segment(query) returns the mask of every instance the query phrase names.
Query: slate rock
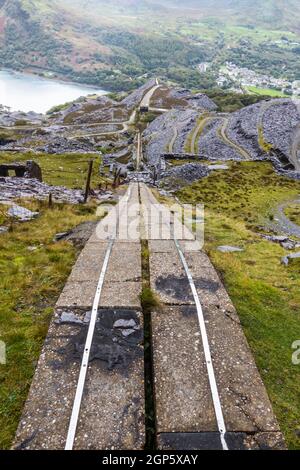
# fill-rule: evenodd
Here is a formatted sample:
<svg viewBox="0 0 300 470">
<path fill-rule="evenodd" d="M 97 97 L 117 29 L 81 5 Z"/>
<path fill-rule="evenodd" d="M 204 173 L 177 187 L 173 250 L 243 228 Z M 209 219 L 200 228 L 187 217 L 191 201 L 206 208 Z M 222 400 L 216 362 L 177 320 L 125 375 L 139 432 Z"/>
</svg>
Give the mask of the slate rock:
<svg viewBox="0 0 300 470">
<path fill-rule="evenodd" d="M 243 252 L 245 250 L 239 247 L 230 246 L 224 245 L 226 246 L 220 246 L 216 249 L 219 251 L 223 253 L 239 252 Z"/>
<path fill-rule="evenodd" d="M 36 218 L 39 214 L 38 212 L 33 212 L 23 207 L 17 205 L 13 205 L 8 211 L 7 214 L 11 217 L 15 218 L 23 222 L 32 220 L 32 219 Z"/>
<path fill-rule="evenodd" d="M 63 312 L 58 323 L 64 323 L 81 324 L 83 323 L 74 313 L 70 312 Z"/>
<path fill-rule="evenodd" d="M 284 256 L 281 261 L 282 263 L 283 264 L 287 266 L 288 265 L 289 265 L 290 260 L 299 259 L 300 259 L 300 252 L 296 252 L 298 253 L 294 253 Z"/>
<path fill-rule="evenodd" d="M 293 250 L 295 247 L 296 243 L 290 240 L 289 240 L 285 242 L 280 243 L 282 244 L 280 245 L 285 249 L 289 250 Z"/>
<path fill-rule="evenodd" d="M 221 165 L 215 164 L 217 165 L 209 165 L 208 168 L 210 170 L 227 170 L 229 169 L 228 165 L 224 165 L 220 164 Z"/>
<path fill-rule="evenodd" d="M 195 163 L 190 163 L 176 166 L 164 172 L 163 177 L 165 179 L 171 178 L 175 178 L 184 181 L 182 182 L 190 183 L 196 180 L 200 179 L 209 175 L 209 168 L 204 165 L 199 164 Z"/>
</svg>

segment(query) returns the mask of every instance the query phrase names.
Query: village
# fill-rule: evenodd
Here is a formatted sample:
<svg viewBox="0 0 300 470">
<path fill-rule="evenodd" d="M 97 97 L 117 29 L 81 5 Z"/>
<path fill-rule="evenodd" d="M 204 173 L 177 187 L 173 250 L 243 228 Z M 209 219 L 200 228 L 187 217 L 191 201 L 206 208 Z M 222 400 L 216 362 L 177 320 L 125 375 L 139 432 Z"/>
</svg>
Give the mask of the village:
<svg viewBox="0 0 300 470">
<path fill-rule="evenodd" d="M 234 91 L 243 91 L 248 88 L 251 87 L 261 88 L 277 90 L 277 91 L 290 96 L 300 96 L 300 80 L 291 82 L 283 78 L 276 78 L 266 74 L 262 75 L 254 71 L 247 68 L 237 66 L 237 65 L 231 62 L 226 62 L 226 64 L 220 68 L 217 83 L 221 88 L 232 85 Z"/>
</svg>

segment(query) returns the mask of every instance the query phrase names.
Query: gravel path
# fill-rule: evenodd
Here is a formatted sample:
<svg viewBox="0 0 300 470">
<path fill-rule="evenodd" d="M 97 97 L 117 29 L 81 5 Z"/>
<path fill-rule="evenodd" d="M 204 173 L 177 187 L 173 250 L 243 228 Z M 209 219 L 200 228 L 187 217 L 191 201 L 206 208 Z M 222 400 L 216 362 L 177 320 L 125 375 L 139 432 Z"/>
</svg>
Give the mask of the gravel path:
<svg viewBox="0 0 300 470">
<path fill-rule="evenodd" d="M 251 155 L 242 147 L 230 139 L 227 134 L 227 130 L 229 123 L 229 119 L 225 117 L 221 128 L 220 129 L 220 135 L 226 144 L 234 148 L 237 152 L 241 154 L 241 156 L 247 160 L 251 159 Z"/>
<path fill-rule="evenodd" d="M 169 153 L 173 153 L 173 148 L 176 140 L 178 136 L 178 132 L 176 127 L 174 127 L 173 131 L 174 133 L 171 140 L 169 144 Z"/>
<path fill-rule="evenodd" d="M 197 154 L 198 153 L 197 144 L 196 140 L 200 138 L 200 135 L 202 132 L 207 123 L 213 118 L 211 117 L 207 117 L 203 119 L 202 119 L 195 129 L 192 137 L 191 146 L 191 153 Z"/>
</svg>

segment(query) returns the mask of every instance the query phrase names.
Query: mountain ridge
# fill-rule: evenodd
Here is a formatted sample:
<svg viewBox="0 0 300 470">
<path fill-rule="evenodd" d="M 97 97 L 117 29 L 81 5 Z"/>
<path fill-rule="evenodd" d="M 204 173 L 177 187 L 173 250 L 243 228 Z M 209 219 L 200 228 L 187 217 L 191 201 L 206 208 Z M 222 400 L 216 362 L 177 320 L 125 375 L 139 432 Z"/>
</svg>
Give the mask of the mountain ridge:
<svg viewBox="0 0 300 470">
<path fill-rule="evenodd" d="M 300 79 L 298 53 L 280 46 L 271 39 L 286 35 L 296 42 L 299 28 L 300 7 L 295 0 L 267 0 L 263 2 L 244 0 L 215 0 L 211 2 L 189 0 L 184 3 L 173 0 L 128 0 L 105 2 L 101 0 L 53 0 L 0 0 L 0 65 L 17 70 L 29 69 L 39 72 L 47 70 L 57 73 L 60 77 L 101 86 L 113 90 L 130 90 L 143 83 L 143 75 L 158 76 L 186 86 L 201 89 L 212 88 L 216 83 L 214 74 L 200 75 L 195 67 L 202 61 L 214 62 L 218 67 L 228 59 L 244 67 L 246 61 L 260 72 L 265 68 L 278 77 L 283 71 L 286 63 L 293 80 Z M 271 28 L 279 30 L 276 34 Z M 277 28 L 288 28 L 286 31 Z"/>
</svg>

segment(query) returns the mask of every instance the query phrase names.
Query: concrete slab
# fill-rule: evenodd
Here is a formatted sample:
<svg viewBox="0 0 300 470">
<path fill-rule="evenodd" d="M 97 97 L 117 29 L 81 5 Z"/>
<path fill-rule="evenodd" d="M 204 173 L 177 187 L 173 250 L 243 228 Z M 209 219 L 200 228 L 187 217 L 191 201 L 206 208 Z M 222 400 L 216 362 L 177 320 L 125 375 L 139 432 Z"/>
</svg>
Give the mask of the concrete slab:
<svg viewBox="0 0 300 470">
<path fill-rule="evenodd" d="M 91 243 L 88 241 L 81 252 L 78 258 L 78 261 L 82 259 L 86 259 L 87 256 L 89 256 L 89 260 L 92 260 L 92 256 L 93 256 L 95 260 L 100 259 L 101 261 L 102 257 L 102 253 L 106 251 L 109 245 L 109 241 L 102 241 L 97 244 Z"/>
<path fill-rule="evenodd" d="M 109 240 L 98 240 L 97 242 L 93 242 L 92 237 L 93 239 L 94 234 L 93 232 L 93 234 L 88 241 L 85 246 L 83 250 L 95 250 L 95 251 L 99 250 L 99 251 L 107 249 L 109 242 Z"/>
<path fill-rule="evenodd" d="M 143 326 L 141 313 L 130 310 L 118 309 L 117 311 L 109 310 L 100 311 L 94 336 L 86 385 L 82 406 L 75 448 L 82 449 L 142 449 L 145 440 L 144 407 Z M 90 316 L 83 310 L 64 311 L 59 309 L 56 313 L 49 330 L 15 440 L 14 448 L 39 450 L 37 449 L 64 449 L 75 393 L 88 325 L 86 319 Z"/>
<path fill-rule="evenodd" d="M 280 430 L 266 391 L 247 342 L 235 309 L 215 270 L 211 267 L 205 269 L 206 286 L 196 282 L 197 290 L 204 313 L 213 362 L 226 424 L 228 431 L 237 432 L 275 432 Z M 188 263 L 194 278 L 199 279 L 203 272 L 197 258 L 190 259 Z M 216 286 L 215 291 L 206 288 L 208 286 Z M 208 265 L 208 260 L 204 264 Z"/>
<path fill-rule="evenodd" d="M 215 272 L 215 276 L 217 276 L 216 272 L 208 256 L 202 251 L 193 252 L 191 253 L 187 250 L 186 249 L 184 253 L 190 269 L 196 270 L 200 272 L 202 270 L 207 270 L 209 269 Z"/>
<path fill-rule="evenodd" d="M 152 314 L 152 327 L 154 370 L 156 414 L 157 420 L 157 433 L 188 432 L 198 432 L 203 430 L 216 432 L 217 428 L 207 375 L 202 344 L 195 306 L 183 306 L 181 307 L 164 307 L 161 312 L 157 311 Z"/>
<path fill-rule="evenodd" d="M 98 282 L 107 250 L 108 243 L 99 246 L 98 244 L 90 244 L 84 248 L 79 257 L 75 265 L 69 278 L 69 281 L 83 282 L 92 281 Z"/>
<path fill-rule="evenodd" d="M 173 253 L 174 257 L 176 254 L 176 248 L 175 244 L 173 240 L 149 240 L 149 249 L 151 253 Z"/>
<path fill-rule="evenodd" d="M 143 330 L 140 297 L 142 288 L 141 277 L 141 249 L 139 235 L 135 238 L 124 236 L 128 223 L 135 223 L 140 217 L 136 204 L 139 200 L 138 185 L 130 185 L 129 191 L 119 203 L 122 241 L 117 240 L 113 248 L 100 300 L 100 315 L 96 327 L 83 403 L 75 445 L 75 449 L 102 449 L 129 450 L 142 449 L 145 443 L 144 406 Z M 154 369 L 158 447 L 163 450 L 220 448 L 220 442 L 208 379 L 197 314 L 190 286 L 170 232 L 168 208 L 163 208 L 163 229 L 166 239 L 161 239 L 160 223 L 146 222 L 144 228 L 158 230 L 158 240 L 149 240 L 151 287 L 165 305 L 152 314 Z M 64 447 L 91 310 L 108 243 L 106 238 L 116 233 L 116 217 L 110 213 L 100 226 L 101 230 L 108 223 L 108 232 L 94 233 L 79 258 L 57 304 L 58 308 L 52 321 L 18 431 L 15 447 L 33 449 L 60 449 Z M 246 340 L 236 311 L 214 268 L 205 253 L 194 251 L 195 245 L 193 241 L 181 239 L 180 243 L 193 276 L 203 309 L 221 403 L 228 432 L 226 438 L 230 448 L 238 449 L 284 448 L 283 440 L 268 397 Z M 157 202 L 148 189 L 141 184 L 141 197 L 147 206 Z M 126 212 L 129 205 L 132 210 L 128 218 Z"/>
<path fill-rule="evenodd" d="M 203 241 L 201 240 L 179 240 L 179 244 L 184 254 L 185 253 L 189 253 L 193 254 L 201 251 L 203 247 Z"/>
<path fill-rule="evenodd" d="M 141 243 L 124 243 L 116 242 L 113 248 L 100 300 L 100 306 L 117 307 L 116 312 L 112 309 L 101 311 L 96 327 L 91 354 L 91 359 L 76 443 L 78 449 L 97 449 L 115 448 L 124 449 L 142 449 L 145 441 L 144 416 L 144 403 L 143 328 L 140 307 L 141 279 Z M 86 337 L 90 311 L 92 307 L 107 248 L 108 242 L 94 234 L 89 241 L 81 254 L 57 303 L 57 312 L 52 321 L 20 425 L 16 440 L 16 447 L 38 449 L 64 449 L 78 377 L 82 354 Z M 105 221 L 111 222 L 114 217 L 108 216 Z M 129 310 L 121 309 L 129 306 Z"/>
<path fill-rule="evenodd" d="M 139 226 L 139 202 L 137 188 L 133 189 L 129 189 L 126 194 L 122 197 L 117 205 L 112 207 L 108 215 L 102 220 L 98 224 L 95 231 L 89 241 L 89 243 L 100 243 L 111 238 L 117 237 L 117 238 L 126 240 L 129 239 L 139 241 L 139 231 L 134 229 L 135 225 Z M 127 235 L 130 227 L 131 229 L 130 233 L 134 232 L 134 236 Z"/>
<path fill-rule="evenodd" d="M 30 390 L 22 415 L 15 439 L 13 448 L 37 450 L 56 449 L 64 449 L 78 377 L 80 365 L 76 352 L 76 342 L 81 327 L 77 324 L 56 324 L 57 317 L 54 317 L 49 329 Z M 69 358 L 66 364 L 66 357 Z"/>
<path fill-rule="evenodd" d="M 179 240 L 194 240 L 195 236 L 189 228 L 183 224 L 177 215 L 172 213 L 169 208 L 158 202 L 153 195 L 150 190 L 144 187 L 140 187 L 141 201 L 141 210 L 143 225 L 146 230 L 146 239 L 160 240 L 158 239 L 167 240 L 174 239 L 174 237 Z"/>
<path fill-rule="evenodd" d="M 118 206 L 114 206 L 106 217 L 105 217 L 98 223 L 94 232 L 90 238 L 88 242 L 91 243 L 102 243 L 115 236 L 116 232 L 117 211 Z"/>
<path fill-rule="evenodd" d="M 140 195 L 142 204 L 153 204 L 157 203 L 157 201 L 155 197 L 153 195 L 151 191 L 147 188 L 145 184 L 141 183 L 140 184 Z"/>
<path fill-rule="evenodd" d="M 117 310 L 104 310 L 100 311 L 93 342 L 93 360 L 90 364 L 87 377 L 84 398 L 82 405 L 74 449 L 133 450 L 142 450 L 145 444 L 144 379 L 143 324 L 141 313 L 131 310 L 119 309 Z"/>
<path fill-rule="evenodd" d="M 116 240 L 114 244 L 114 248 L 118 248 L 121 252 L 121 250 L 140 252 L 141 247 L 141 243 L 140 240 L 133 241 L 121 240 Z"/>
<path fill-rule="evenodd" d="M 149 248 L 151 252 L 156 253 L 167 253 L 171 252 L 175 255 L 177 251 L 175 243 L 172 238 L 171 240 L 149 240 Z M 193 257 L 194 255 L 198 256 L 200 252 L 201 246 L 200 242 L 194 241 L 188 241 L 180 240 L 179 244 L 181 248 L 184 253 L 190 253 Z"/>
<path fill-rule="evenodd" d="M 134 282 L 114 282 L 108 281 L 104 283 L 103 292 L 101 296 L 100 303 L 100 307 L 109 307 L 113 308 L 122 307 L 127 307 L 137 309 L 141 308 L 141 304 L 140 297 L 142 287 L 140 281 Z"/>
<path fill-rule="evenodd" d="M 186 276 L 180 259 L 177 253 L 170 252 L 163 255 L 160 253 L 154 253 L 150 252 L 150 277 L 151 287 L 163 303 L 170 305 L 177 305 L 190 304 L 194 303 L 193 297 L 190 289 L 188 280 Z"/>
<path fill-rule="evenodd" d="M 173 240 L 174 238 L 173 234 L 172 233 L 172 229 L 168 226 L 163 224 L 155 223 L 151 223 L 147 224 L 143 224 L 142 226 L 141 233 L 141 238 L 145 240 Z"/>
<path fill-rule="evenodd" d="M 126 203 L 120 204 L 112 208 L 111 212 L 98 224 L 93 234 L 89 239 L 89 243 L 100 243 L 111 238 L 116 238 L 122 240 L 139 241 L 140 237 L 140 224 L 139 206 L 138 202 L 134 204 L 128 204 Z"/>
<path fill-rule="evenodd" d="M 100 306 L 109 307 L 125 307 L 140 308 L 140 296 L 142 288 L 141 283 L 141 248 L 140 243 L 129 243 L 116 241 L 110 257 L 100 300 Z M 99 250 L 99 245 L 94 243 L 88 244 L 81 254 L 57 303 L 57 307 L 76 307 L 91 308 L 95 297 L 96 291 L 106 252 L 103 248 L 108 246 L 107 241 L 105 244 L 101 244 Z"/>
<path fill-rule="evenodd" d="M 126 244 L 126 247 L 122 242 L 117 242 L 114 246 L 111 255 L 107 271 L 105 278 L 107 282 L 114 282 L 141 281 L 142 274 L 141 257 L 141 246 L 136 244 Z"/>
<path fill-rule="evenodd" d="M 97 287 L 99 281 L 95 279 L 88 281 L 81 282 L 75 281 L 71 281 L 67 282 L 63 291 L 57 302 L 56 306 L 59 308 L 70 308 L 79 307 L 88 309 L 92 307 L 94 300 Z"/>
<path fill-rule="evenodd" d="M 140 208 L 138 203 L 134 204 L 130 204 L 129 207 L 125 207 L 123 208 L 118 221 L 117 239 L 121 240 L 138 241 L 140 238 Z"/>
<path fill-rule="evenodd" d="M 141 239 L 158 240 L 174 240 L 174 235 L 177 240 L 190 241 L 194 240 L 194 235 L 182 226 L 176 228 L 174 233 L 174 226 L 164 223 L 154 222 L 150 223 L 143 223 L 141 230 Z"/>
<path fill-rule="evenodd" d="M 235 319 L 235 321 L 239 322 L 239 318 L 227 293 L 215 269 L 206 254 L 202 252 L 197 252 L 193 253 L 187 252 L 185 256 L 188 266 L 191 272 L 200 297 L 200 301 L 208 307 L 209 306 L 220 308 L 225 313 Z"/>
<path fill-rule="evenodd" d="M 182 224 L 180 220 L 176 217 L 175 216 L 173 225 L 174 231 L 173 230 L 174 237 L 178 240 L 184 240 L 191 241 L 195 240 L 195 237 L 191 230 L 186 226 Z"/>
</svg>

